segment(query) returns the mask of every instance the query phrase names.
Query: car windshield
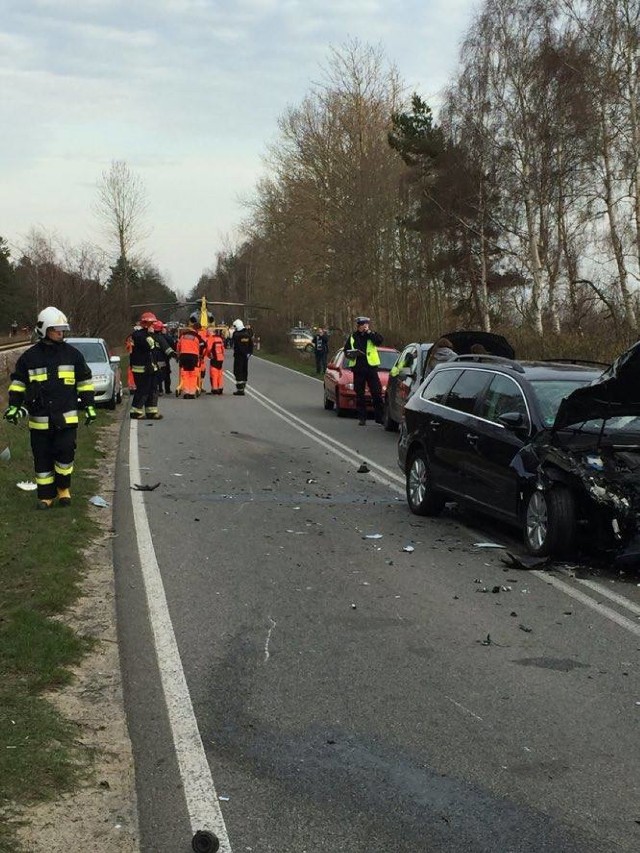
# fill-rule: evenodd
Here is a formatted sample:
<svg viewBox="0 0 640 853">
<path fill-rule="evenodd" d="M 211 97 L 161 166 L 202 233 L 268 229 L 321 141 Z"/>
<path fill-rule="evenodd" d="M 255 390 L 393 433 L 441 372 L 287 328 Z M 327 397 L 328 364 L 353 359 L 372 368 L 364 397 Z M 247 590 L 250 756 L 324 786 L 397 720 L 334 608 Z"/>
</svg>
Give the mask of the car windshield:
<svg viewBox="0 0 640 853">
<path fill-rule="evenodd" d="M 379 350 L 380 360 L 380 369 L 390 371 L 397 359 L 398 353 L 394 351 Z"/>
<path fill-rule="evenodd" d="M 547 427 L 552 427 L 554 423 L 561 401 L 576 389 L 589 383 L 590 379 L 579 380 L 573 379 L 551 379 L 549 380 L 532 380 L 531 385 L 537 399 L 542 416 L 543 423 Z"/>
<path fill-rule="evenodd" d="M 604 433 L 607 434 L 614 432 L 640 434 L 640 417 L 634 416 L 618 416 L 607 419 L 604 425 Z M 574 429 L 578 428 L 582 431 L 600 433 L 603 429 L 603 419 L 594 419 L 578 424 L 573 425 L 568 429 Z"/>
<path fill-rule="evenodd" d="M 101 362 L 105 363 L 108 362 L 108 357 L 103 346 L 99 342 L 93 341 L 76 341 L 69 342 L 73 346 L 81 352 L 86 362 Z"/>
</svg>

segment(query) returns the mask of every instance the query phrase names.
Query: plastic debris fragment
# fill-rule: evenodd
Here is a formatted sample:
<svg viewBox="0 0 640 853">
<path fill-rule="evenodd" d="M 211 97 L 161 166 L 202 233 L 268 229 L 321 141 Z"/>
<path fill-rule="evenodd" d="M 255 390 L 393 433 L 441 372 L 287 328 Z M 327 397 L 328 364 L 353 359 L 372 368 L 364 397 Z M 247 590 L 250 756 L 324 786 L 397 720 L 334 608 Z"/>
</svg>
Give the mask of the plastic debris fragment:
<svg viewBox="0 0 640 853">
<path fill-rule="evenodd" d="M 95 506 L 103 508 L 109 507 L 109 503 L 102 497 L 97 494 L 89 499 L 89 503 Z"/>
<path fill-rule="evenodd" d="M 377 533 L 373 533 L 371 534 L 367 534 L 362 537 L 363 539 L 376 540 L 383 538 L 383 534 Z"/>
<path fill-rule="evenodd" d="M 489 548 L 504 549 L 506 546 L 500 544 L 489 542 L 479 542 L 474 544 L 474 546 L 480 548 Z"/>
<path fill-rule="evenodd" d="M 403 552 L 411 553 L 415 551 L 415 550 L 414 546 L 410 545 L 404 545 L 402 549 Z"/>
<path fill-rule="evenodd" d="M 7 462 L 11 460 L 11 454 L 10 449 L 7 445 L 0 453 L 0 460 Z"/>
<path fill-rule="evenodd" d="M 17 487 L 24 491 L 33 491 L 37 489 L 37 485 L 33 482 L 27 481 L 21 481 L 16 483 Z"/>
<path fill-rule="evenodd" d="M 368 473 L 371 471 L 370 470 L 366 463 L 361 463 L 357 470 L 357 473 Z"/>
<path fill-rule="evenodd" d="M 152 491 L 159 487 L 160 481 L 152 485 L 142 484 L 135 484 L 132 488 L 133 490 L 142 491 Z"/>
</svg>

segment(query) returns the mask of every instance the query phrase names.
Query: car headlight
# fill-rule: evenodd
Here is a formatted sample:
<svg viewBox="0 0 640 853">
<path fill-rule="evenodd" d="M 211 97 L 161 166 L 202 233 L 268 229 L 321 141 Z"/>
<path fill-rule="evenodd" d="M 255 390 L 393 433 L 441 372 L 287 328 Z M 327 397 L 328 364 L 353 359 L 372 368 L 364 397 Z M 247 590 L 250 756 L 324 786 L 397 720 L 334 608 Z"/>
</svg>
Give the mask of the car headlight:
<svg viewBox="0 0 640 853">
<path fill-rule="evenodd" d="M 350 390 L 354 390 L 354 383 L 347 383 L 345 386 L 346 389 Z"/>
</svg>

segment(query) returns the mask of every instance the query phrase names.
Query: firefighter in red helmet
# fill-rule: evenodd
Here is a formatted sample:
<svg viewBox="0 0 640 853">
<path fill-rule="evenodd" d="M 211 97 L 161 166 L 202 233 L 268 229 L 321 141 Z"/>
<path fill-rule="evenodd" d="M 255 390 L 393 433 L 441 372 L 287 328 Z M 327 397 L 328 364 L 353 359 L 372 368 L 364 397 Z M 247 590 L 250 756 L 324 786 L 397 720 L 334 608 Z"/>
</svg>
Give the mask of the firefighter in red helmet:
<svg viewBox="0 0 640 853">
<path fill-rule="evenodd" d="M 130 412 L 130 419 L 145 419 L 158 420 L 163 418 L 158 409 L 158 398 L 156 378 L 157 368 L 155 353 L 156 344 L 153 332 L 153 326 L 157 319 L 151 311 L 142 312 L 138 325 L 141 327 L 131 334 L 132 344 L 132 350 L 130 356 L 130 363 L 135 383 L 135 391 Z"/>
</svg>

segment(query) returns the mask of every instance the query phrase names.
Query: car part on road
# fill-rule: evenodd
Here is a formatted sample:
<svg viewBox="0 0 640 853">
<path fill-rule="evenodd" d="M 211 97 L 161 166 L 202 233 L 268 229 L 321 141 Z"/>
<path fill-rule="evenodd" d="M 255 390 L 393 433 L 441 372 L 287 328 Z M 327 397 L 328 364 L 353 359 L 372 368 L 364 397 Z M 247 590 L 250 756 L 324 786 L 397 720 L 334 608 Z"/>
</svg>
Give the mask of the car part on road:
<svg viewBox="0 0 640 853">
<path fill-rule="evenodd" d="M 208 831 L 199 830 L 194 835 L 192 841 L 192 850 L 196 853 L 217 853 L 220 847 L 219 840 L 214 834 Z"/>
</svg>

